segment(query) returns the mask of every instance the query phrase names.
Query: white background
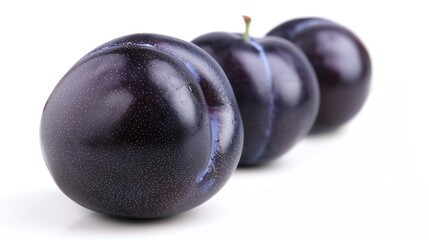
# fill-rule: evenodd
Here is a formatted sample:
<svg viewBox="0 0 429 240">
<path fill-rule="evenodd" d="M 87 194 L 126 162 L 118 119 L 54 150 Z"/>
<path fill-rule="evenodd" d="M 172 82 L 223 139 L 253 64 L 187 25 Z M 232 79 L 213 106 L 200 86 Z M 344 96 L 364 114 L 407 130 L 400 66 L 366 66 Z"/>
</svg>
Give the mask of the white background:
<svg viewBox="0 0 429 240">
<path fill-rule="evenodd" d="M 45 1 L 1 1 L 0 6 L 0 188 L 0 239 L 204 239 L 208 238 L 265 239 L 429 239 L 429 148 L 428 143 L 429 39 L 427 10 L 422 1 L 312 1 L 308 0 L 280 1 L 234 1 L 230 0 L 202 1 Z M 285 20 L 305 16 L 320 16 L 339 22 L 353 30 L 367 45 L 373 61 L 373 82 L 369 99 L 361 113 L 345 127 L 330 134 L 308 137 L 282 158 L 267 166 L 255 169 L 240 169 L 217 195 L 204 204 L 186 213 L 170 218 L 154 221 L 128 221 L 112 219 L 82 208 L 63 195 L 54 183 L 44 163 L 39 144 L 39 124 L 43 106 L 54 86 L 70 67 L 82 56 L 102 43 L 123 35 L 140 32 L 153 32 L 190 40 L 204 33 L 215 31 L 240 32 L 244 30 L 241 14 L 253 16 L 251 35 L 261 37 L 269 30 Z"/>
</svg>

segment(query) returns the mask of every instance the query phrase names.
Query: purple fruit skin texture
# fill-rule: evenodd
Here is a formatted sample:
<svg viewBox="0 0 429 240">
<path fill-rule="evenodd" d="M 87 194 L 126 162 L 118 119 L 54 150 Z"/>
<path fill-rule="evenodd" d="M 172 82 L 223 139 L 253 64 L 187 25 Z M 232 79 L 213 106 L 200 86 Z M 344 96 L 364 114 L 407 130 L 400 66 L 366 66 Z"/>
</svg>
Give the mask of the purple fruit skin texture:
<svg viewBox="0 0 429 240">
<path fill-rule="evenodd" d="M 285 153 L 307 134 L 314 122 L 319 106 L 319 91 L 316 78 L 310 64 L 301 51 L 285 40 L 275 37 L 267 37 L 260 39 L 254 39 L 244 40 L 241 34 L 216 32 L 203 35 L 191 41 L 206 51 L 221 65 L 232 85 L 240 110 L 244 127 L 244 144 L 239 166 L 257 166 L 272 161 Z"/>
<path fill-rule="evenodd" d="M 42 151 L 48 168 L 56 183 L 65 194 L 80 205 L 98 212 L 120 217 L 145 219 L 165 217 L 177 214 L 195 207 L 206 201 L 219 191 L 235 170 L 242 150 L 243 138 L 242 122 L 232 89 L 222 69 L 210 56 L 193 44 L 167 36 L 148 34 L 136 34 L 119 38 L 100 46 L 79 60 L 60 81 L 51 94 L 43 110 L 40 129 Z"/>
<path fill-rule="evenodd" d="M 369 92 L 372 67 L 370 57 L 368 51 L 359 38 L 349 30 L 342 26 L 329 20 L 320 18 L 302 18 L 289 21 L 281 24 L 270 31 L 267 35 L 280 37 L 289 40 L 298 46 L 306 55 L 314 68 L 319 82 L 321 99 L 320 108 L 314 128 L 316 130 L 328 130 L 336 128 L 344 124 L 353 118 L 362 108 L 367 98 Z"/>
</svg>

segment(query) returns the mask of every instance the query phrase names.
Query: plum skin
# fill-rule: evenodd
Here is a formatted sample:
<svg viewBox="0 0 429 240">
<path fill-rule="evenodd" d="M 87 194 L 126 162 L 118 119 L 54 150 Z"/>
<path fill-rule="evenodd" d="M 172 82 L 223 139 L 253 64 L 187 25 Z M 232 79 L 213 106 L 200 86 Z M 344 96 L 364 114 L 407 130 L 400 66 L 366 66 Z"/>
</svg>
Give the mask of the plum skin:
<svg viewBox="0 0 429 240">
<path fill-rule="evenodd" d="M 258 166 L 274 160 L 288 151 L 307 134 L 314 122 L 319 107 L 319 92 L 315 75 L 308 61 L 300 50 L 287 41 L 276 37 L 267 37 L 260 39 L 251 38 L 245 41 L 242 34 L 216 32 L 205 34 L 191 41 L 206 51 L 221 65 L 232 85 L 240 110 L 244 127 L 244 141 L 243 152 L 238 166 Z"/>
<path fill-rule="evenodd" d="M 330 20 L 319 18 L 301 18 L 285 22 L 277 26 L 266 35 L 271 36 L 277 36 L 289 40 L 298 46 L 306 55 L 314 68 L 319 82 L 321 99 L 319 112 L 313 130 L 331 130 L 343 125 L 355 117 L 362 108 L 368 96 L 372 69 L 370 56 L 366 48 L 362 42 L 354 33 L 342 26 Z"/>
<path fill-rule="evenodd" d="M 55 182 L 66 195 L 80 205 L 98 212 L 120 217 L 145 219 L 165 217 L 177 214 L 195 207 L 206 201 L 219 191 L 235 170 L 242 150 L 243 138 L 242 123 L 237 104 L 230 85 L 222 70 L 211 57 L 193 44 L 167 36 L 151 34 L 135 34 L 116 39 L 100 46 L 79 60 L 60 81 L 51 94 L 43 110 L 40 128 L 41 147 L 46 164 Z"/>
</svg>

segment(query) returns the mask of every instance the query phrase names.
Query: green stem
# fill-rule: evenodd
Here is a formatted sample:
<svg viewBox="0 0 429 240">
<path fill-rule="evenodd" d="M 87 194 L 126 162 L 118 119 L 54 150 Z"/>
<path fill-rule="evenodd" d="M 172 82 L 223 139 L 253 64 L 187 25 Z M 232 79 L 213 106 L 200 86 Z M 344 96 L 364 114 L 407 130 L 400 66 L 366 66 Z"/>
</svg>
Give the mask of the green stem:
<svg viewBox="0 0 429 240">
<path fill-rule="evenodd" d="M 251 19 L 249 16 L 243 15 L 243 18 L 245 22 L 245 31 L 243 35 L 243 39 L 246 41 L 250 40 L 249 30 Z"/>
</svg>

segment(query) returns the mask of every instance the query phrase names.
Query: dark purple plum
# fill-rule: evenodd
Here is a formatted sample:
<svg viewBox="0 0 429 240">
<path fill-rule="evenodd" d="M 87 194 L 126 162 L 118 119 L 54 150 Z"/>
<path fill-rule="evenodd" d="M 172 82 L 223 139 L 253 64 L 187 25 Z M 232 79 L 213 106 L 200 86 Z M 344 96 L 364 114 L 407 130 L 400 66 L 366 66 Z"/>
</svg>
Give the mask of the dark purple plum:
<svg viewBox="0 0 429 240">
<path fill-rule="evenodd" d="M 312 65 L 316 73 L 319 83 L 321 99 L 319 112 L 315 123 L 314 130 L 329 130 L 341 126 L 350 120 L 361 110 L 368 96 L 371 73 L 371 61 L 367 50 L 359 38 L 349 30 L 342 26 L 329 20 L 318 18 L 302 18 L 293 20 L 283 23 L 276 27 L 267 34 L 269 36 L 277 36 L 288 40 L 294 43 L 305 53 Z"/>
<path fill-rule="evenodd" d="M 275 37 L 267 37 L 259 39 L 249 37 L 248 32 L 249 18 L 245 17 L 247 31 L 244 35 L 231 33 L 219 32 L 209 33 L 201 36 L 191 41 L 209 53 L 223 68 L 233 88 L 240 110 L 244 127 L 244 144 L 239 166 L 254 166 L 266 163 L 282 155 L 294 146 L 301 138 L 307 134 L 314 122 L 317 113 L 319 102 L 319 92 L 315 75 L 310 64 L 302 52 L 288 41 Z"/>
<path fill-rule="evenodd" d="M 130 218 L 156 218 L 169 216 L 194 208 L 207 200 L 222 188 L 236 168 L 242 150 L 243 136 L 242 122 L 234 95 L 226 76 L 220 67 L 209 55 L 193 44 L 167 36 L 148 34 L 136 34 L 119 38 L 100 46 L 79 60 L 60 81 L 51 94 L 43 110 L 40 131 L 42 151 L 49 170 L 58 186 L 66 195 L 79 204 L 92 210 L 111 215 Z"/>
</svg>

